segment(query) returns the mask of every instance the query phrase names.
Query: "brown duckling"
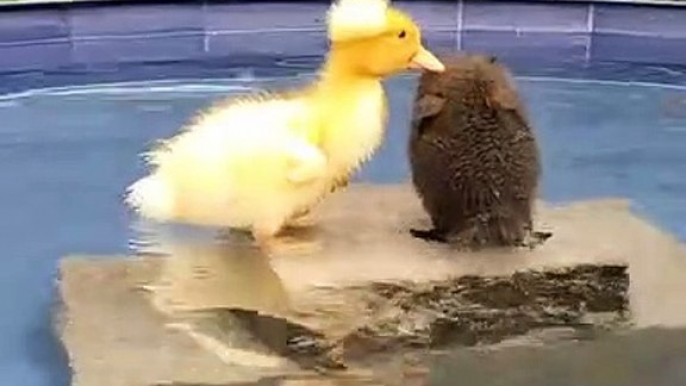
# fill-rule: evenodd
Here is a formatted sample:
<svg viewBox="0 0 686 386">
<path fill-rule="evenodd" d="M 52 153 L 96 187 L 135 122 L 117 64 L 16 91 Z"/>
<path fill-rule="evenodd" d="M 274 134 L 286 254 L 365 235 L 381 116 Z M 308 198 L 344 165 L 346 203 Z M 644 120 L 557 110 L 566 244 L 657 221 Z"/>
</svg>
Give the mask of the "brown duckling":
<svg viewBox="0 0 686 386">
<path fill-rule="evenodd" d="M 441 59 L 447 69 L 442 73 L 424 72 L 420 78 L 414 108 L 409 147 L 412 181 L 425 209 L 431 217 L 433 229 L 426 230 L 412 229 L 411 233 L 416 237 L 431 241 L 444 242 L 467 248 L 517 246 L 533 246 L 549 238 L 553 233 L 533 231 L 532 208 L 538 187 L 541 170 L 539 149 L 536 138 L 509 71 L 493 56 L 472 54 L 446 57 Z"/>
</svg>

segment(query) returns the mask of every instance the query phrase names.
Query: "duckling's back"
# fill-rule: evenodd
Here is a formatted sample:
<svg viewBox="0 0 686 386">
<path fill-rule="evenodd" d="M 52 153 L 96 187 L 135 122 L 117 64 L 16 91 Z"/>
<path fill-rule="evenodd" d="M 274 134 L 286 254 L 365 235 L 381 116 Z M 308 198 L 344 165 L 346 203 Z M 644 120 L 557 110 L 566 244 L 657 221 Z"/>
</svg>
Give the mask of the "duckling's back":
<svg viewBox="0 0 686 386">
<path fill-rule="evenodd" d="M 172 220 L 209 225 L 240 227 L 252 226 L 256 221 L 275 221 L 289 216 L 290 212 L 312 200 L 313 193 L 292 184 L 287 178 L 293 165 L 293 153 L 306 154 L 313 121 L 311 107 L 300 98 L 282 98 L 276 95 L 240 99 L 213 108 L 197 117 L 193 123 L 176 136 L 165 142 L 150 153 L 150 162 L 155 168 L 153 173 L 132 186 L 128 200 L 144 216 L 162 220 Z M 324 167 L 322 159 L 313 153 L 312 158 L 313 168 Z"/>
</svg>

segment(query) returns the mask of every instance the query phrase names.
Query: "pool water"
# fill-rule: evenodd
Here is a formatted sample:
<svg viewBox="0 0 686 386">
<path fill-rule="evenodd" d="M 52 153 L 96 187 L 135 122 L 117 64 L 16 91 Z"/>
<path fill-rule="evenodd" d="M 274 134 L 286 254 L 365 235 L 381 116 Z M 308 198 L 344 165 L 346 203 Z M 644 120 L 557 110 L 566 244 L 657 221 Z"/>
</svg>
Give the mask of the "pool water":
<svg viewBox="0 0 686 386">
<path fill-rule="evenodd" d="M 147 82 L 46 90 L 0 97 L 0 174 L 4 179 L 0 193 L 0 242 L 4 246 L 3 268 L 0 272 L 0 327 L 3 343 L 0 353 L 0 383 L 26 386 L 63 385 L 67 382 L 66 360 L 51 337 L 49 312 L 55 294 L 53 286 L 58 260 L 68 254 L 126 254 L 129 240 L 136 237 L 130 227 L 132 218 L 120 200 L 125 187 L 146 171 L 139 155 L 157 139 L 171 135 L 200 108 L 222 96 L 246 92 L 254 87 L 293 86 L 311 79 L 307 76 L 293 78 Z M 635 200 L 635 209 L 686 241 L 686 182 L 684 171 L 686 157 L 686 89 L 656 85 L 536 78 L 519 78 L 520 89 L 528 103 L 531 118 L 539 134 L 544 162 L 542 197 L 555 202 L 601 196 L 624 196 Z M 414 76 L 406 75 L 387 81 L 392 111 L 387 140 L 377 155 L 357 176 L 358 180 L 386 183 L 406 181 L 409 177 L 406 148 L 409 114 L 414 92 Z"/>
</svg>

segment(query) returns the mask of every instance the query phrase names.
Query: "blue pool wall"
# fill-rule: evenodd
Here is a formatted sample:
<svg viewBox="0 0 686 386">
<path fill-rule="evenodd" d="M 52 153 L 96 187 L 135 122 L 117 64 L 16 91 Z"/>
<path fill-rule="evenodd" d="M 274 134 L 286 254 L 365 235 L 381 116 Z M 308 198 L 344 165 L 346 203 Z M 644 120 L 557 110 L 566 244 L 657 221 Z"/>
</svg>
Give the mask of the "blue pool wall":
<svg viewBox="0 0 686 386">
<path fill-rule="evenodd" d="M 255 61 L 284 61 L 311 67 L 327 50 L 324 19 L 328 1 L 279 2 L 247 1 L 215 2 L 211 1 L 161 2 L 117 2 L 101 1 L 93 3 L 59 3 L 0 7 L 0 93 L 92 81 L 92 76 L 108 81 L 214 74 L 227 67 L 248 66 Z M 460 50 L 486 52 L 498 55 L 518 72 L 539 71 L 536 75 L 588 77 L 589 68 L 593 68 L 594 77 L 623 77 L 617 65 L 648 64 L 659 67 L 645 69 L 636 80 L 650 81 L 654 78 L 674 84 L 686 84 L 686 71 L 675 70 L 665 78 L 665 69 L 686 64 L 686 6 L 569 1 L 395 1 L 396 5 L 411 12 L 423 27 L 427 43 L 434 51 L 445 52 Z M 603 64 L 612 63 L 604 73 Z"/>
</svg>

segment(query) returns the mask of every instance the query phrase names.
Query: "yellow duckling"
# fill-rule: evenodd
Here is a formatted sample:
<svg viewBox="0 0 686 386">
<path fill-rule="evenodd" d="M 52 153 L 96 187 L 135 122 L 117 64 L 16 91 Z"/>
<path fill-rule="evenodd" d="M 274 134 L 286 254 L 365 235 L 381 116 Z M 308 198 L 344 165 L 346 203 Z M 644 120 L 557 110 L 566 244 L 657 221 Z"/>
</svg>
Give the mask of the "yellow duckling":
<svg viewBox="0 0 686 386">
<path fill-rule="evenodd" d="M 148 154 L 148 162 L 155 168 L 151 174 L 137 181 L 128 188 L 126 202 L 143 216 L 160 221 L 173 221 L 203 225 L 250 229 L 259 245 L 268 252 L 274 247 L 280 230 L 304 215 L 328 193 L 345 184 L 352 173 L 373 154 L 382 142 L 387 121 L 387 100 L 380 80 L 408 68 L 422 68 L 433 71 L 443 71 L 444 65 L 421 44 L 421 31 L 410 16 L 390 6 L 387 0 L 340 0 L 329 7 L 327 27 L 331 47 L 317 80 L 305 88 L 287 93 L 245 96 L 222 103 L 200 115 L 181 133 L 167 140 Z"/>
</svg>

